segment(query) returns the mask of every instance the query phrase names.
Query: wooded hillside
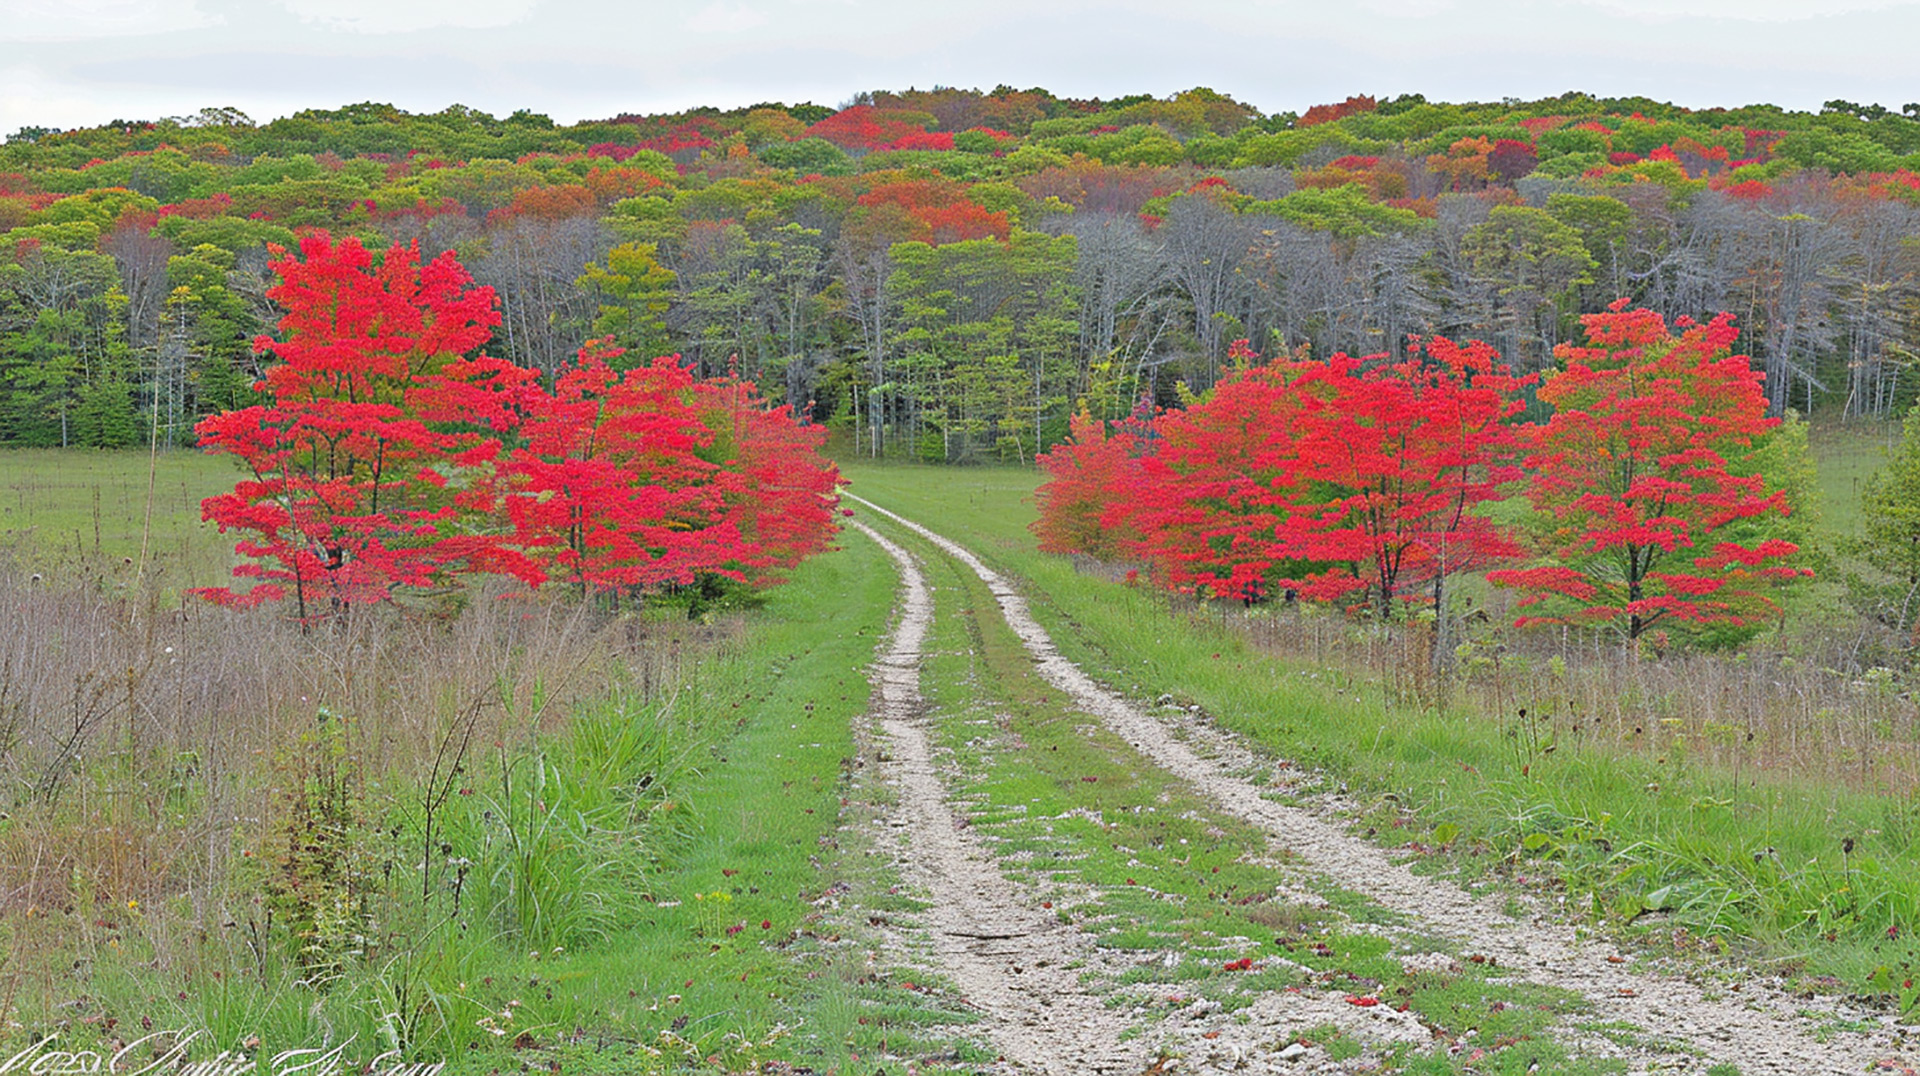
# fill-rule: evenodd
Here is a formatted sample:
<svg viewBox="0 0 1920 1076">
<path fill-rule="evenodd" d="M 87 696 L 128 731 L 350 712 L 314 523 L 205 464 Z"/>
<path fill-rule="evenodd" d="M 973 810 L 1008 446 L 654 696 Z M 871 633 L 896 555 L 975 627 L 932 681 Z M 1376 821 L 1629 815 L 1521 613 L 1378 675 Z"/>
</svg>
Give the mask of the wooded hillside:
<svg viewBox="0 0 1920 1076">
<path fill-rule="evenodd" d="M 501 305 L 496 354 L 551 374 L 590 337 L 611 336 L 634 362 L 678 352 L 699 377 L 736 369 L 872 454 L 1028 460 L 1063 437 L 1080 400 L 1098 417 L 1121 417 L 1145 391 L 1168 403 L 1214 383 L 1238 338 L 1269 354 L 1405 354 L 1410 332 L 1488 340 L 1523 374 L 1551 365 L 1553 347 L 1578 338 L 1578 318 L 1624 296 L 1671 319 L 1731 312 L 1765 377 L 1770 408 L 1881 416 L 1904 410 L 1919 387 L 1906 370 L 1920 332 L 1920 105 L 1898 113 L 1836 101 L 1815 115 L 1762 106 L 1695 111 L 1638 98 L 1454 104 L 1364 97 L 1273 116 L 1210 90 L 1090 101 L 1002 88 L 865 93 L 838 110 L 810 104 L 620 117 L 564 127 L 530 111 L 499 118 L 457 106 L 425 116 L 374 103 L 303 112 L 258 126 L 232 109 L 74 131 L 22 130 L 0 148 L 0 444 L 113 446 L 147 439 L 186 445 L 198 417 L 251 402 L 260 364 L 251 341 L 280 316 L 269 298 L 271 249 L 314 227 L 368 243 L 418 242 L 424 259 L 452 249 Z"/>
</svg>

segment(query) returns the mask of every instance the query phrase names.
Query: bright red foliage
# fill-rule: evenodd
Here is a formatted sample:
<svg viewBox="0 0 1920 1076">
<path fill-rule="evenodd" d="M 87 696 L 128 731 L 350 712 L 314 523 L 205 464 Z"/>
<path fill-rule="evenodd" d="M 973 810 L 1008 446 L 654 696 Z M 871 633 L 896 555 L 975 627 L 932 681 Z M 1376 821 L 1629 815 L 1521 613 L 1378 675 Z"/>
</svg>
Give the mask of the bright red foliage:
<svg viewBox="0 0 1920 1076">
<path fill-rule="evenodd" d="M 901 237 L 939 244 L 966 240 L 992 238 L 1005 241 L 1011 233 L 1011 219 L 1007 213 L 990 211 L 968 200 L 963 187 L 950 181 L 906 180 L 878 185 L 858 198 L 858 204 L 864 207 L 899 206 L 915 226 L 913 235 Z"/>
<path fill-rule="evenodd" d="M 891 141 L 878 148 L 893 150 L 922 150 L 945 151 L 954 149 L 954 135 L 948 132 L 929 132 L 915 130 Z"/>
<path fill-rule="evenodd" d="M 1519 552 L 1510 537 L 1476 511 L 1516 477 L 1514 433 L 1505 421 L 1519 409 L 1516 380 L 1488 345 L 1435 338 L 1400 364 L 1338 354 L 1325 361 L 1281 361 L 1248 370 L 1184 413 L 1170 414 L 1158 426 L 1164 443 L 1143 463 L 1149 489 L 1135 518 L 1145 536 L 1141 546 L 1174 583 L 1207 589 L 1217 596 L 1261 597 L 1277 586 L 1316 600 L 1336 600 L 1364 592 L 1382 617 L 1417 587 Z"/>
<path fill-rule="evenodd" d="M 1070 438 L 1036 460 L 1048 479 L 1035 493 L 1039 516 L 1031 525 L 1042 551 L 1057 553 L 1082 553 L 1111 561 L 1138 547 L 1142 538 L 1127 518 L 1133 506 L 1129 499 L 1139 488 L 1142 476 L 1138 455 L 1143 450 L 1151 409 L 1144 401 L 1131 418 L 1109 433 L 1107 424 L 1093 419 L 1084 409 L 1072 417 Z"/>
<path fill-rule="evenodd" d="M 1556 521 L 1550 562 L 1537 567 L 1489 573 L 1489 580 L 1526 591 L 1523 623 L 1611 625 L 1631 639 L 1666 621 L 1745 626 L 1778 613 L 1768 593 L 1779 581 L 1811 573 L 1778 563 L 1799 551 L 1791 542 L 1762 537 L 1744 544 L 1727 540 L 1731 526 L 1789 512 L 1783 492 L 1769 489 L 1764 475 L 1734 473 L 1778 420 L 1768 418 L 1759 375 L 1745 355 L 1730 354 L 1737 335 L 1726 315 L 1674 335 L 1656 313 L 1626 308 L 1624 299 L 1604 313 L 1584 316 L 1590 347 L 1563 345 L 1555 351 L 1566 367 L 1542 386 L 1539 397 L 1556 409 L 1548 423 L 1527 430 L 1532 501 Z"/>
<path fill-rule="evenodd" d="M 256 346 L 281 358 L 262 385 L 274 402 L 209 418 L 199 426 L 203 448 L 236 455 L 252 474 L 232 491 L 203 501 L 203 518 L 244 534 L 237 577 L 259 581 L 245 593 L 217 587 L 199 592 L 218 603 L 248 605 L 293 595 L 303 619 L 390 598 L 401 588 L 442 586 L 474 572 L 511 575 L 532 588 L 553 577 L 594 589 L 634 592 L 712 574 L 761 585 L 831 541 L 838 474 L 818 453 L 825 431 L 803 426 L 785 408 L 767 410 L 749 383 L 697 380 L 669 357 L 616 377 L 606 361 L 620 352 L 591 344 L 548 392 L 534 371 L 478 354 L 499 319 L 490 289 L 478 288 L 450 254 L 421 265 L 416 248 L 395 246 L 378 260 L 357 241 L 317 233 L 303 239 L 297 257 L 277 249 L 280 284 L 267 293 L 286 310 L 278 343 L 262 337 Z"/>
<path fill-rule="evenodd" d="M 1369 95 L 1356 95 L 1336 104 L 1327 104 L 1311 106 L 1295 123 L 1296 128 L 1303 128 L 1342 119 L 1348 116 L 1374 111 L 1377 107 L 1377 100 Z"/>
<path fill-rule="evenodd" d="M 930 134 L 920 125 L 890 111 L 877 109 L 870 105 L 855 105 L 812 125 L 806 130 L 809 136 L 825 139 L 846 150 L 868 150 L 886 148 L 952 148 L 952 134 L 946 134 L 944 147 L 919 143 Z"/>
<path fill-rule="evenodd" d="M 1430 583 L 1437 601 L 1446 575 L 1518 554 L 1514 541 L 1478 511 L 1519 475 L 1515 434 L 1506 421 L 1517 411 L 1520 385 L 1488 345 L 1436 339 L 1416 344 L 1404 363 L 1337 355 L 1324 362 L 1284 360 L 1248 367 L 1187 410 L 1167 413 L 1149 424 L 1144 408 L 1113 432 L 1083 415 L 1074 422 L 1074 438 L 1040 460 L 1050 479 L 1036 494 L 1041 516 L 1033 528 L 1047 551 L 1143 557 L 1170 586 L 1253 601 L 1280 589 L 1314 600 L 1348 600 L 1361 592 L 1382 617 Z M 1237 363 L 1258 362 L 1247 341 L 1236 341 L 1231 352 Z"/>
<path fill-rule="evenodd" d="M 302 616 L 387 599 L 398 586 L 436 586 L 449 572 L 473 570 L 508 573 L 535 584 L 540 574 L 529 559 L 468 525 L 473 515 L 493 509 L 490 469 L 533 374 L 496 359 L 462 357 L 485 343 L 498 319 L 489 289 L 470 287 L 471 278 L 449 254 L 422 266 L 415 248 L 394 247 L 377 263 L 356 238 L 337 243 L 322 233 L 303 238 L 298 258 L 282 251 L 274 266 L 282 281 L 267 293 L 288 312 L 278 323 L 284 339 L 256 341 L 283 361 L 268 370 L 264 387 L 274 402 L 210 417 L 199 425 L 203 447 L 237 456 L 252 474 L 231 493 L 204 500 L 202 517 L 227 530 L 253 533 L 237 549 L 254 560 L 235 569 L 235 576 L 263 581 L 242 595 L 220 587 L 203 593 L 218 602 L 245 604 L 283 597 L 290 585 Z"/>
<path fill-rule="evenodd" d="M 615 143 L 595 143 L 586 149 L 587 156 L 609 158 L 616 161 L 624 161 L 642 151 L 656 151 L 672 157 L 684 154 L 696 154 L 717 144 L 695 124 L 690 123 L 659 137 L 642 140 L 630 145 Z"/>
<path fill-rule="evenodd" d="M 591 344 L 581 350 L 577 363 L 559 375 L 553 392 L 531 399 L 523 432 L 526 444 L 504 466 L 510 490 L 505 502 L 515 544 L 540 558 L 552 578 L 589 588 L 620 589 L 691 583 L 700 572 L 718 569 L 740 545 L 738 533 L 714 524 L 717 502 L 710 486 L 719 466 L 700 455 L 713 439 L 692 406 L 693 377 L 669 358 L 617 375 L 608 363 L 621 351 Z"/>
<path fill-rule="evenodd" d="M 836 528 L 833 522 L 840 479 L 837 469 L 819 454 L 827 436 L 824 427 L 800 425 L 786 406 L 767 410 L 751 382 L 717 377 L 695 385 L 695 408 L 712 437 L 710 452 L 721 465 L 715 483 L 722 521 L 740 536 L 741 545 L 729 570 L 738 570 L 750 582 L 760 584 L 780 581 L 779 573 L 826 549 Z"/>
</svg>

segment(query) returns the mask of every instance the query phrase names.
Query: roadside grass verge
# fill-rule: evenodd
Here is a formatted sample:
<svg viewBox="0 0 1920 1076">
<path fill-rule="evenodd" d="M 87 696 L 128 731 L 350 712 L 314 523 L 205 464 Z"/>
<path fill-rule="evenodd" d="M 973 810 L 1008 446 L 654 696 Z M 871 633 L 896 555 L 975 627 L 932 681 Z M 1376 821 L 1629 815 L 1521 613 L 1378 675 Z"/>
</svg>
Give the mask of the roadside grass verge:
<svg viewBox="0 0 1920 1076">
<path fill-rule="evenodd" d="M 1450 950 L 1449 944 L 1388 924 L 1397 919 L 1359 894 L 1337 892 L 1312 873 L 1289 867 L 1254 827 L 1221 811 L 1157 767 L 1041 680 L 986 588 L 972 572 L 899 526 L 879 521 L 926 560 L 937 606 L 922 681 L 939 743 L 960 774 L 955 803 L 1001 862 L 1001 868 L 1064 921 L 1092 934 L 1111 959 L 1082 970 L 1085 985 L 1134 1018 L 1136 1033 L 1169 1016 L 1215 1028 L 1236 1021 L 1263 993 L 1304 990 L 1374 1004 L 1402 1007 L 1427 1020 L 1431 1041 L 1353 1044 L 1404 1072 L 1455 1072 L 1469 1052 L 1452 1048 L 1468 1039 L 1489 1045 L 1475 1071 L 1593 1073 L 1620 1071 L 1618 1063 L 1574 1060 L 1555 1040 L 1555 1023 L 1586 1008 L 1578 994 L 1511 980 Z M 1278 1050 L 1310 1028 L 1275 1028 L 1266 1048 Z"/>
<path fill-rule="evenodd" d="M 1920 813 L 1911 797 L 1871 794 L 1775 771 L 1737 773 L 1680 754 L 1620 754 L 1520 720 L 1394 704 L 1360 671 L 1321 668 L 1260 652 L 1218 612 L 1182 616 L 1160 594 L 1080 575 L 1065 559 L 1038 554 L 1027 531 L 1035 474 L 1011 469 L 948 470 L 851 464 L 844 469 L 862 495 L 953 538 L 1026 582 L 1035 613 L 1066 654 L 1135 699 L 1165 694 L 1200 706 L 1221 725 L 1277 756 L 1322 769 L 1363 807 L 1356 824 L 1387 844 L 1413 846 L 1435 871 L 1458 871 L 1467 883 L 1496 882 L 1580 919 L 1638 939 L 1650 955 L 1735 954 L 1835 992 L 1867 991 L 1881 967 L 1898 977 L 1920 965 L 1913 933 L 1920 919 Z M 1510 686 L 1517 705 L 1552 713 L 1551 678 L 1536 676 Z"/>
<path fill-rule="evenodd" d="M 868 542 L 850 535 L 843 550 L 807 563 L 757 614 L 745 650 L 702 669 L 680 698 L 704 716 L 709 742 L 697 757 L 697 774 L 674 796 L 696 819 L 661 854 L 647 885 L 647 904 L 627 927 L 569 964 L 565 1005 L 536 1017 L 553 1028 L 607 1028 L 632 1041 L 624 1049 L 636 1072 L 665 1072 L 718 1061 L 724 1071 L 752 1071 L 767 1061 L 788 1061 L 821 1071 L 851 1072 L 862 1057 L 892 1057 L 930 1057 L 954 1054 L 953 1034 L 973 1019 L 961 1007 L 925 986 L 927 975 L 896 976 L 870 962 L 864 917 L 908 908 L 889 875 L 842 824 L 855 748 L 852 727 L 870 700 L 866 669 L 888 627 L 896 583 L 887 560 Z M 587 1071 L 616 1071 L 597 1044 Z M 559 1055 L 587 1052 L 584 1040 Z"/>
</svg>

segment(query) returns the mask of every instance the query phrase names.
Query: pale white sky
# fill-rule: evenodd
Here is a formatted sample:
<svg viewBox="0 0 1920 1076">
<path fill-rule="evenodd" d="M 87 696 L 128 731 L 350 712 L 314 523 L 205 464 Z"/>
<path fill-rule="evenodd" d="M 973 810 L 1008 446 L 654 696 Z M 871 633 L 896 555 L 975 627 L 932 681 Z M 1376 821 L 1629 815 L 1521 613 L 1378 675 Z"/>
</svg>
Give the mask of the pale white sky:
<svg viewBox="0 0 1920 1076">
<path fill-rule="evenodd" d="M 1836 97 L 1897 107 L 1920 96 L 1912 49 L 1920 40 L 1920 0 L 1120 0 L 937 0 L 0 0 L 0 136 L 27 124 L 61 127 L 189 113 L 205 106 L 234 106 L 262 121 L 300 109 L 376 99 L 427 112 L 457 102 L 500 114 L 527 107 L 564 121 L 710 104 L 726 107 L 773 100 L 837 104 L 861 89 L 940 85 L 1045 87 L 1065 95 L 1163 94 L 1204 84 L 1272 112 L 1368 93 L 1421 92 L 1434 99 L 1534 98 L 1576 88 L 1604 95 L 1639 94 L 1696 106 L 1768 101 L 1807 109 Z"/>
</svg>

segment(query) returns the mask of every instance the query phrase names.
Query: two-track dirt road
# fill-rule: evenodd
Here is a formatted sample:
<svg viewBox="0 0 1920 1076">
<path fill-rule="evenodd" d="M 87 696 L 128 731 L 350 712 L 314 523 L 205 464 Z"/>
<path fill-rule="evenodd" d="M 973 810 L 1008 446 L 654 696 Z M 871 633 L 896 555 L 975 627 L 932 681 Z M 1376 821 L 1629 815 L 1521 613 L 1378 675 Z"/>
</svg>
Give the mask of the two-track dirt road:
<svg viewBox="0 0 1920 1076">
<path fill-rule="evenodd" d="M 1338 886 L 1355 891 L 1531 981 L 1577 992 L 1588 1001 L 1593 1019 L 1638 1028 L 1642 1036 L 1605 1041 L 1565 1027 L 1570 1047 L 1618 1059 L 1631 1071 L 1704 1071 L 1712 1065 L 1732 1065 L 1745 1076 L 1902 1071 L 1903 1037 L 1884 1014 L 1786 996 L 1757 982 L 1715 989 L 1679 977 L 1637 972 L 1603 942 L 1582 937 L 1568 924 L 1510 916 L 1447 881 L 1417 875 L 1326 812 L 1273 802 L 1240 773 L 1274 770 L 1274 762 L 1195 718 L 1163 719 L 1109 690 L 1061 655 L 1014 585 L 967 549 L 878 505 L 847 495 L 868 512 L 966 567 L 983 582 L 1046 681 L 1134 748 L 1144 762 L 1178 778 L 1224 811 L 1261 829 L 1275 847 Z M 1034 906 L 960 823 L 937 765 L 919 689 L 919 669 L 935 605 L 915 555 L 864 523 L 853 524 L 891 555 L 902 576 L 901 612 L 887 651 L 874 669 L 877 723 L 900 796 L 902 863 L 932 901 L 926 920 L 940 964 L 983 1015 L 983 1031 L 1013 1070 L 1054 1073 L 1138 1073 L 1157 1063 L 1167 1071 L 1302 1071 L 1288 1059 L 1262 1050 L 1258 1035 L 1199 1057 L 1171 1028 L 1134 1028 L 1132 1019 L 1083 989 L 1076 970 L 1094 941 Z M 1866 1030 L 1819 1035 L 1815 1017 Z M 1307 1004 L 1296 994 L 1275 1003 Z"/>
</svg>

